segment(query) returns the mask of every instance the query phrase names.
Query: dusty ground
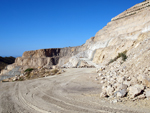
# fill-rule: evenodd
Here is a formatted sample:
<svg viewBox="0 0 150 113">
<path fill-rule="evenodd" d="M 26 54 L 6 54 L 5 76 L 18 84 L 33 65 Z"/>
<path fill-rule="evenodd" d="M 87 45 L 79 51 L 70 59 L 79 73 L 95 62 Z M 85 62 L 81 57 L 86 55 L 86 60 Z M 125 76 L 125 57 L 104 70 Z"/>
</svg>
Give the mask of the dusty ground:
<svg viewBox="0 0 150 113">
<path fill-rule="evenodd" d="M 0 113 L 139 113 L 145 113 L 149 113 L 150 109 L 150 104 L 149 100 L 140 101 L 134 102 L 129 101 L 125 102 L 119 102 L 115 104 L 111 104 L 108 100 L 98 98 L 101 91 L 101 86 L 98 81 L 95 81 L 95 78 L 97 75 L 94 68 L 92 69 L 87 69 L 79 68 L 77 69 L 67 69 L 65 73 L 59 75 L 51 76 L 44 78 L 37 79 L 18 82 L 0 83 Z"/>
</svg>

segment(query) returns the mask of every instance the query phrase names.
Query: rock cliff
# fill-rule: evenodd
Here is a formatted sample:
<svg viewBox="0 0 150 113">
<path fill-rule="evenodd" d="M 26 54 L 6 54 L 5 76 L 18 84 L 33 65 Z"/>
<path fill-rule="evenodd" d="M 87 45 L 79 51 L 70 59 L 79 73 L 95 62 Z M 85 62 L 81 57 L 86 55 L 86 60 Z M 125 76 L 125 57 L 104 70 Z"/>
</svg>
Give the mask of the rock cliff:
<svg viewBox="0 0 150 113">
<path fill-rule="evenodd" d="M 111 19 L 111 22 L 110 22 L 102 29 L 97 32 L 95 36 L 86 41 L 87 42 L 83 45 L 86 47 L 86 50 L 79 53 L 71 58 L 69 62 L 65 65 L 70 67 L 74 64 L 78 64 L 74 62 L 77 62 L 84 59 L 80 57 L 87 58 L 83 60 L 85 60 L 89 59 L 95 63 L 95 67 L 100 67 L 97 65 L 101 65 L 106 64 L 119 53 L 124 51 L 126 50 L 129 52 L 135 45 L 136 44 L 141 42 L 138 40 L 142 40 L 141 41 L 147 38 L 149 38 L 150 24 L 150 1 L 148 0 L 144 1 L 144 2 L 137 4 L 134 6 L 128 9 L 122 13 L 115 17 Z"/>
<path fill-rule="evenodd" d="M 12 76 L 19 75 L 21 71 L 26 70 L 28 68 L 37 68 L 39 67 L 52 68 L 53 65 L 57 65 L 60 66 L 64 64 L 69 61 L 69 58 L 75 55 L 81 51 L 82 51 L 83 46 L 76 46 L 78 47 L 74 47 L 58 48 L 43 49 L 32 51 L 27 51 L 23 53 L 22 57 L 18 57 L 15 59 L 15 63 L 7 66 L 6 67 L 5 69 L 1 71 L 1 76 L 6 76 L 2 78 L 5 78 L 7 75 L 8 77 Z"/>
<path fill-rule="evenodd" d="M 27 51 L 23 53 L 22 57 L 20 57 L 16 58 L 15 64 L 17 65 L 24 66 L 37 67 L 35 68 L 40 67 L 44 66 L 49 67 L 53 65 L 57 65 L 59 61 L 60 58 L 66 57 L 70 57 L 78 53 L 79 53 L 81 47 L 80 46 L 78 47 L 72 47 L 60 48 L 44 49 L 37 50 L 33 51 Z"/>
</svg>

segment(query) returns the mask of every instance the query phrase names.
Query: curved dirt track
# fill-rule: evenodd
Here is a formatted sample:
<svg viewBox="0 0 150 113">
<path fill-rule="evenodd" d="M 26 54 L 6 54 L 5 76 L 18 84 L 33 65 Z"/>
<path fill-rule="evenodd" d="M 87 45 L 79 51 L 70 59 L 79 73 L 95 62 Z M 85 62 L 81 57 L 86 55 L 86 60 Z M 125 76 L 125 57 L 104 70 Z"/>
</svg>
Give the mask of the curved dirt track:
<svg viewBox="0 0 150 113">
<path fill-rule="evenodd" d="M 99 98 L 99 95 L 101 91 L 101 85 L 96 82 L 94 78 L 98 75 L 95 73 L 95 69 L 85 69 L 81 68 L 83 69 L 67 69 L 66 72 L 60 75 L 51 76 L 49 77 L 37 79 L 18 82 L 2 83 L 0 83 L 0 113 L 131 113 L 129 112 L 133 113 L 142 112 L 137 109 L 128 109 L 128 107 L 122 106 L 118 104 L 111 104 L 108 102 Z"/>
</svg>

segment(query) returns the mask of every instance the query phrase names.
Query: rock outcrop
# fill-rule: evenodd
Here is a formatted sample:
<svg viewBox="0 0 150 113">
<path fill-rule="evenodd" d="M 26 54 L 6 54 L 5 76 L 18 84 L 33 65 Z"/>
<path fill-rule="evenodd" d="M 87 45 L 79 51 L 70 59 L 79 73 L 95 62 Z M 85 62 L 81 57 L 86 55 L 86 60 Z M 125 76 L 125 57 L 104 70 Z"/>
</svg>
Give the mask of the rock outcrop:
<svg viewBox="0 0 150 113">
<path fill-rule="evenodd" d="M 80 49 L 80 45 L 79 47 L 75 47 L 61 48 L 44 49 L 43 49 L 32 51 L 27 51 L 23 53 L 22 57 L 20 57 L 16 58 L 15 64 L 18 65 L 23 66 L 36 67 L 40 67 L 44 66 L 49 67 L 53 65 L 57 65 L 59 61 L 60 58 L 66 57 L 70 57 L 78 53 L 79 53 Z"/>
<path fill-rule="evenodd" d="M 86 42 L 84 45 L 86 49 L 78 53 L 77 55 L 73 56 L 65 66 L 71 67 L 72 65 L 77 64 L 78 60 L 80 61 L 82 57 L 83 58 L 87 58 L 97 64 L 93 65 L 96 67 L 100 67 L 97 65 L 102 65 L 106 64 L 119 53 L 126 50 L 129 52 L 133 47 L 134 46 L 139 43 L 143 40 L 149 37 L 150 25 L 150 1 L 148 0 L 145 1 L 134 6 L 125 11 L 119 15 L 113 18 L 111 22 L 110 22 L 102 29 L 97 32 L 95 36 L 86 41 Z"/>
</svg>

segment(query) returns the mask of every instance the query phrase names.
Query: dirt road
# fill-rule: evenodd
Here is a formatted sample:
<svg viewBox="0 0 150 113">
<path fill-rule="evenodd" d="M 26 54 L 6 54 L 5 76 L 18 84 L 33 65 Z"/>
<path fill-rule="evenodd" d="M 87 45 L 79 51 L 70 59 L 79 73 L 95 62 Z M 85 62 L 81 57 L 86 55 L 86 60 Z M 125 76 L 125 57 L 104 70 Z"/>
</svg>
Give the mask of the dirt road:
<svg viewBox="0 0 150 113">
<path fill-rule="evenodd" d="M 146 112 L 147 109 L 144 111 L 137 107 L 136 110 L 134 107 L 133 109 L 128 107 L 128 106 L 117 103 L 118 104 L 110 104 L 109 101 L 103 100 L 99 98 L 99 95 L 101 91 L 101 86 L 94 78 L 98 75 L 95 73 L 95 69 L 67 69 L 65 73 L 59 75 L 51 76 L 44 78 L 37 79 L 17 82 L 1 83 L 0 84 L 0 113 L 129 113 Z"/>
</svg>

